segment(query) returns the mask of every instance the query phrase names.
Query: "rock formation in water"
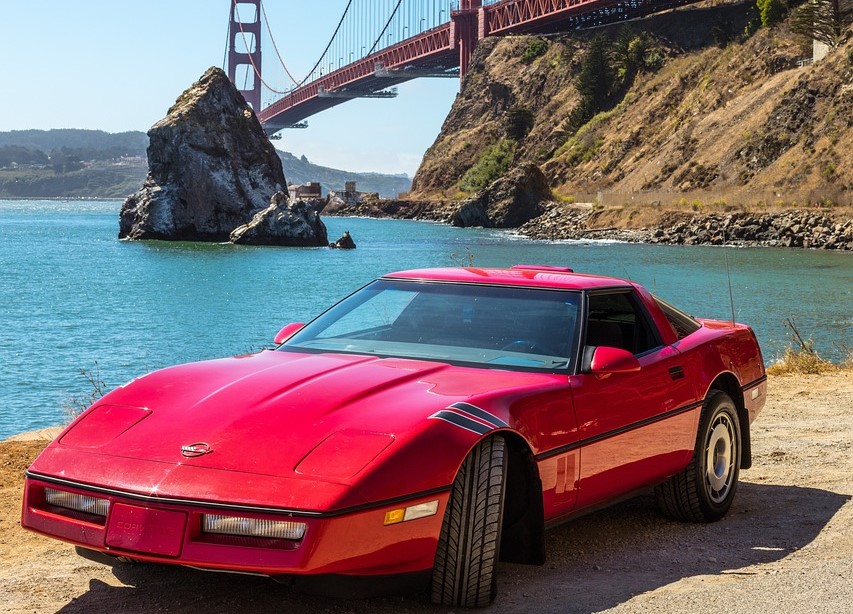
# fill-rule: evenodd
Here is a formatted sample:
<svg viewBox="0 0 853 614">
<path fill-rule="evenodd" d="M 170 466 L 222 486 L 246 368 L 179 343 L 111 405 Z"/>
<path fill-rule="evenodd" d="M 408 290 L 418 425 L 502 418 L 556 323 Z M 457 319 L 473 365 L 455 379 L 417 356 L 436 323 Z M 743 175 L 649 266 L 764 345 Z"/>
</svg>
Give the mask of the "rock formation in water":
<svg viewBox="0 0 853 614">
<path fill-rule="evenodd" d="M 165 117 L 150 128 L 148 154 L 149 174 L 141 189 L 126 200 L 121 211 L 119 237 L 129 239 L 228 241 L 237 228 L 248 224 L 253 230 L 239 233 L 239 238 L 252 237 L 244 242 L 284 245 L 327 245 L 326 229 L 312 211 L 311 216 L 298 219 L 304 207 L 282 205 L 283 195 L 273 200 L 274 195 L 287 189 L 280 159 L 251 108 L 220 69 L 211 68 L 194 84 L 181 95 Z M 253 219 L 263 212 L 261 220 Z M 287 229 L 297 233 L 289 236 Z"/>
</svg>

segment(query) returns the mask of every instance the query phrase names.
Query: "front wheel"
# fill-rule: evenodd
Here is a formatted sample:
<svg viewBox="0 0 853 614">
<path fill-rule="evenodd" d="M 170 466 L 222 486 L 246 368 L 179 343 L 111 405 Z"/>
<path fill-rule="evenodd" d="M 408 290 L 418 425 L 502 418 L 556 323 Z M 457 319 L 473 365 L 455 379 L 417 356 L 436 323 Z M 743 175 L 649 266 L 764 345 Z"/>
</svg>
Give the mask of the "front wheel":
<svg viewBox="0 0 853 614">
<path fill-rule="evenodd" d="M 490 604 L 496 593 L 496 566 L 499 554 L 506 476 L 506 444 L 502 437 L 492 437 L 480 442 L 465 459 L 454 481 L 442 525 L 432 576 L 431 598 L 433 602 L 447 606 L 484 607 Z"/>
<path fill-rule="evenodd" d="M 658 506 L 663 514 L 673 519 L 688 522 L 713 522 L 723 517 L 731 506 L 737 487 L 741 457 L 741 434 L 737 410 L 731 398 L 723 391 L 711 391 L 704 405 L 700 421 L 694 453 L 689 465 L 683 470 L 656 488 L 655 492 Z"/>
</svg>

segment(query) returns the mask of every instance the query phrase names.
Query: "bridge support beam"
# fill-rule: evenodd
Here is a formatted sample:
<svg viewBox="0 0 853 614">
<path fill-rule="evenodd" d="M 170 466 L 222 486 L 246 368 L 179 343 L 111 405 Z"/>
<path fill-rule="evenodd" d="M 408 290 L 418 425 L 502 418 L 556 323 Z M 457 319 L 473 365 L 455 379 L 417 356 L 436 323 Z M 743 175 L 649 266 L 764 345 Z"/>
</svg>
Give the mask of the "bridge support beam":
<svg viewBox="0 0 853 614">
<path fill-rule="evenodd" d="M 459 55 L 460 78 L 464 78 L 467 72 L 477 44 L 485 35 L 485 18 L 482 0 L 460 0 L 459 9 L 451 13 L 451 37 L 454 47 L 458 49 Z"/>
<path fill-rule="evenodd" d="M 228 51 L 228 76 L 247 101 L 257 113 L 261 110 L 261 0 L 239 0 L 239 9 L 237 0 L 232 0 L 231 4 L 230 17 Z M 241 66 L 248 76 L 243 83 L 238 83 L 237 71 Z M 251 84 L 246 82 L 251 78 Z"/>
</svg>

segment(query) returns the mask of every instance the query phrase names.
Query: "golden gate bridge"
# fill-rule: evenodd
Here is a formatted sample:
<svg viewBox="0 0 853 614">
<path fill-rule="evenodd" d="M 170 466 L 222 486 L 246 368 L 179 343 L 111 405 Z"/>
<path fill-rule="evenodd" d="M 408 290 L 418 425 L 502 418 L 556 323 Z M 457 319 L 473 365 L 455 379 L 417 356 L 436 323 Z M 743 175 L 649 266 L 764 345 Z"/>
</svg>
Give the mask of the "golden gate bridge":
<svg viewBox="0 0 853 614">
<path fill-rule="evenodd" d="M 348 0 L 325 49 L 305 75 L 294 75 L 279 50 L 263 0 L 231 0 L 227 55 L 227 69 L 230 78 L 255 110 L 267 133 L 272 135 L 283 129 L 306 127 L 306 118 L 354 98 L 389 98 L 397 96 L 395 85 L 417 78 L 464 78 L 478 42 L 486 37 L 556 32 L 593 27 L 635 18 L 698 1 L 691 0 Z M 271 68 L 262 63 L 271 56 L 284 84 L 270 81 Z"/>
</svg>

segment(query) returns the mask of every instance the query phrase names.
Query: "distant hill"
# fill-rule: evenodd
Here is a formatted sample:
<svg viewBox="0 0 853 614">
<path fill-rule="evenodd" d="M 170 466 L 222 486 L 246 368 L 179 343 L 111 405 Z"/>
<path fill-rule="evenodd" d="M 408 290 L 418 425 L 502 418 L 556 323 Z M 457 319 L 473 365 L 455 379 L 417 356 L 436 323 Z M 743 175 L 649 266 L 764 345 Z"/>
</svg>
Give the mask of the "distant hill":
<svg viewBox="0 0 853 614">
<path fill-rule="evenodd" d="M 7 132 L 0 132 L 0 149 L 7 147 L 17 147 L 49 154 L 53 151 L 62 150 L 77 151 L 95 158 L 103 159 L 104 155 L 117 158 L 123 156 L 133 157 L 138 156 L 145 156 L 148 143 L 148 136 L 142 132 L 109 133 L 97 130 L 63 129 L 51 130 L 23 130 Z"/>
<path fill-rule="evenodd" d="M 115 134 L 97 130 L 65 129 L 48 130 L 22 130 L 0 133 L 0 198 L 123 198 L 139 188 L 147 173 L 146 151 L 149 137 L 143 132 L 135 131 Z M 410 179 L 405 175 L 388 175 L 376 173 L 355 173 L 316 165 L 287 152 L 279 151 L 288 182 L 300 184 L 315 181 L 320 182 L 325 191 L 343 189 L 345 181 L 355 180 L 360 191 L 377 192 L 386 197 L 396 197 L 399 193 L 409 191 Z"/>
</svg>

